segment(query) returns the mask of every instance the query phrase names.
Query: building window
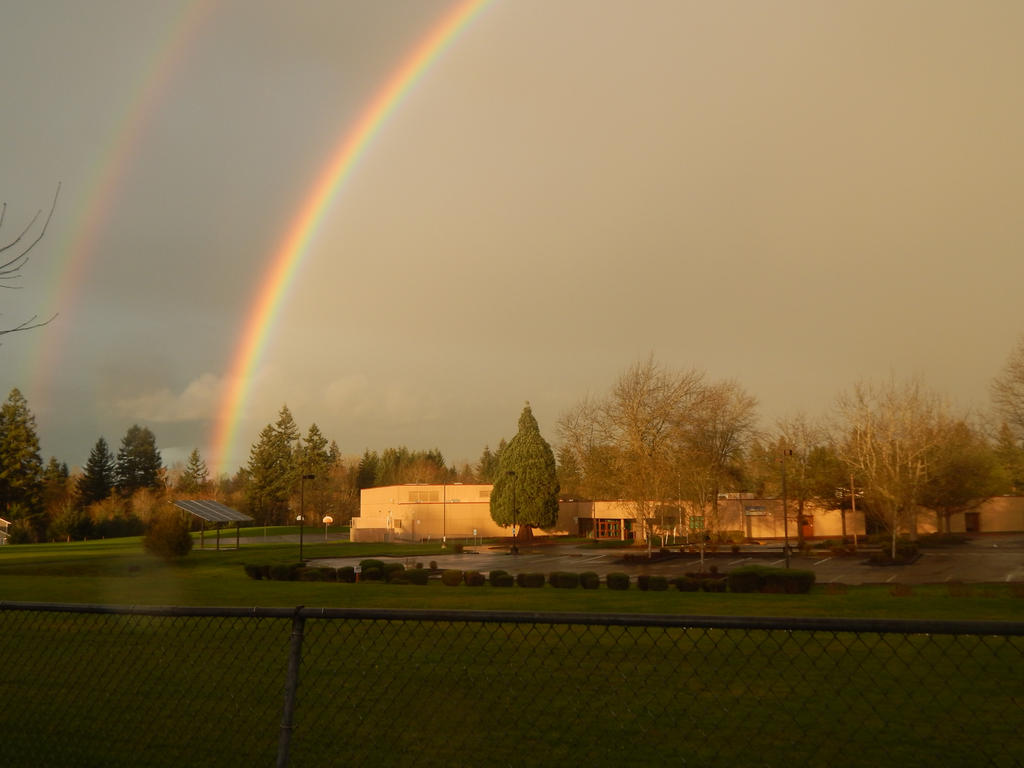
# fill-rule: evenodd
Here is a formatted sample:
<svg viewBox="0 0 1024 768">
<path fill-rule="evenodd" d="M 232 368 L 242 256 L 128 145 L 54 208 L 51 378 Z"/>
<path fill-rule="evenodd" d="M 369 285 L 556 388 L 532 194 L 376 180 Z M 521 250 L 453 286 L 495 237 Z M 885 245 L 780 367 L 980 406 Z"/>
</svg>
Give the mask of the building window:
<svg viewBox="0 0 1024 768">
<path fill-rule="evenodd" d="M 621 539 L 621 522 L 616 519 L 596 519 L 595 538 L 610 538 Z"/>
</svg>

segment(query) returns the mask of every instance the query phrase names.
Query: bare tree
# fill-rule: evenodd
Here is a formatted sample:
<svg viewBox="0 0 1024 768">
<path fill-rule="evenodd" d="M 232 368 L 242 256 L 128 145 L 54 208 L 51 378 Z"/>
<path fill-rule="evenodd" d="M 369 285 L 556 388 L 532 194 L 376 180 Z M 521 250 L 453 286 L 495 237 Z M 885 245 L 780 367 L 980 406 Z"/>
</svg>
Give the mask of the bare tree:
<svg viewBox="0 0 1024 768">
<path fill-rule="evenodd" d="M 1001 373 L 991 383 L 991 395 L 999 415 L 1016 433 L 1018 440 L 1024 437 L 1024 334 L 1022 334 L 1011 352 Z"/>
<path fill-rule="evenodd" d="M 588 487 L 607 497 L 627 500 L 633 506 L 635 519 L 641 524 L 643 536 L 651 549 L 655 518 L 660 505 L 676 498 L 676 481 L 673 469 L 678 450 L 679 424 L 704 391 L 703 374 L 695 371 L 679 372 L 666 370 L 650 359 L 634 365 L 620 377 L 607 397 L 597 400 L 588 398 L 561 418 L 558 427 L 564 448 L 572 453 L 583 472 Z"/>
<path fill-rule="evenodd" d="M 37 232 L 32 234 L 42 214 L 41 208 L 14 239 L 0 246 L 0 259 L 5 259 L 0 265 L 0 287 L 8 289 L 17 289 L 21 287 L 14 284 L 21 276 L 21 271 L 30 260 L 32 250 L 42 239 L 46 232 L 55 210 L 61 186 L 58 184 L 50 209 Z M 43 326 L 52 321 L 56 315 L 46 320 L 39 320 L 38 315 L 34 315 L 9 328 L 0 328 L 0 336 L 15 332 L 24 331 Z M 4 202 L 0 208 L 0 230 L 3 229 L 7 206 Z"/>
<path fill-rule="evenodd" d="M 842 423 L 842 436 L 839 442 L 839 452 L 851 471 L 861 478 L 866 502 L 891 533 L 892 557 L 896 558 L 896 542 L 899 531 L 906 529 L 916 535 L 916 515 L 932 470 L 935 450 L 942 438 L 946 421 L 945 408 L 937 396 L 929 392 L 916 380 L 900 382 L 891 379 L 880 386 L 864 383 L 858 384 L 852 392 L 841 395 L 837 402 L 837 411 Z"/>
</svg>

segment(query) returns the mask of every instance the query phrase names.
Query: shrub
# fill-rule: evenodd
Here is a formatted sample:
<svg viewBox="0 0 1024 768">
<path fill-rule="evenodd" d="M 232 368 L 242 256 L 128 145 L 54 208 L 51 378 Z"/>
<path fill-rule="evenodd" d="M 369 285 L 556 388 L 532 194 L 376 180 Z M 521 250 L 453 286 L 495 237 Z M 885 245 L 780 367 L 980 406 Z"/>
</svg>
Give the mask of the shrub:
<svg viewBox="0 0 1024 768">
<path fill-rule="evenodd" d="M 344 583 L 355 583 L 356 579 L 355 570 L 353 566 L 344 566 L 337 569 L 337 581 Z"/>
<path fill-rule="evenodd" d="M 420 568 L 404 571 L 404 576 L 408 583 L 416 585 L 428 585 L 430 573 L 426 569 Z"/>
<path fill-rule="evenodd" d="M 642 591 L 648 591 L 650 576 L 647 574 L 639 574 L 636 580 L 638 589 Z"/>
<path fill-rule="evenodd" d="M 261 580 L 263 577 L 263 567 L 258 565 L 244 564 L 244 571 L 249 578 L 257 580 Z"/>
<path fill-rule="evenodd" d="M 539 588 L 544 586 L 545 582 L 545 575 L 542 573 L 521 573 L 516 576 L 516 582 L 520 587 L 529 588 Z"/>
<path fill-rule="evenodd" d="M 430 570 L 434 571 L 438 570 L 437 563 L 436 561 L 430 561 L 429 566 Z"/>
<path fill-rule="evenodd" d="M 667 578 L 663 576 L 653 575 L 648 578 L 648 589 L 651 591 L 667 591 L 669 584 Z"/>
<path fill-rule="evenodd" d="M 467 586 L 474 587 L 484 586 L 486 583 L 486 577 L 478 571 L 464 571 L 464 581 Z"/>
<path fill-rule="evenodd" d="M 359 578 L 360 581 L 382 581 L 384 578 L 384 574 L 383 569 L 375 566 L 367 568 L 363 568 Z"/>
<path fill-rule="evenodd" d="M 298 580 L 305 581 L 323 581 L 323 574 L 321 573 L 319 568 L 311 568 L 303 567 L 296 572 Z"/>
<path fill-rule="evenodd" d="M 549 574 L 548 582 L 552 587 L 559 588 L 577 588 L 579 585 L 579 577 L 576 573 L 557 571 Z"/>
<path fill-rule="evenodd" d="M 463 573 L 461 570 L 453 569 L 447 569 L 442 571 L 441 578 L 442 583 L 446 586 L 458 586 L 463 583 Z"/>
<path fill-rule="evenodd" d="M 384 564 L 382 561 L 373 559 L 365 559 L 360 562 L 361 571 L 360 580 L 365 581 L 384 580 L 385 576 L 384 569 Z"/>
<path fill-rule="evenodd" d="M 489 579 L 493 587 L 495 579 L 499 579 L 505 576 L 509 575 L 507 571 L 502 569 L 496 569 L 489 572 Z"/>
<path fill-rule="evenodd" d="M 727 581 L 725 578 L 708 578 L 702 580 L 701 585 L 704 592 L 714 592 L 718 593 L 726 591 Z"/>
<path fill-rule="evenodd" d="M 296 577 L 301 566 L 294 564 L 276 564 L 270 566 L 270 571 L 269 575 L 272 580 L 283 581 L 291 581 Z"/>
<path fill-rule="evenodd" d="M 628 574 L 619 572 L 615 572 L 613 573 L 609 573 L 606 577 L 606 584 L 609 589 L 620 590 L 625 590 L 629 588 L 630 578 Z"/>
<path fill-rule="evenodd" d="M 595 572 L 584 572 L 579 575 L 580 586 L 584 589 L 598 589 L 600 585 L 600 576 Z"/>
<path fill-rule="evenodd" d="M 693 592 L 700 591 L 702 582 L 702 580 L 688 576 L 676 578 L 675 583 L 678 590 L 682 592 Z"/>
<path fill-rule="evenodd" d="M 384 563 L 382 569 L 384 581 L 391 581 L 393 573 L 406 571 L 405 566 L 401 563 L 392 562 Z"/>
<path fill-rule="evenodd" d="M 454 554 L 463 554 L 464 550 L 464 545 L 459 543 L 455 543 L 453 547 Z"/>
<path fill-rule="evenodd" d="M 737 593 L 753 593 L 761 591 L 764 581 L 764 573 L 770 569 L 764 566 L 751 565 L 734 569 L 727 576 L 729 591 Z"/>
<path fill-rule="evenodd" d="M 491 576 L 491 584 L 495 587 L 511 587 L 515 585 L 516 581 L 514 576 L 508 573 L 503 573 L 497 576 L 493 574 Z"/>
<path fill-rule="evenodd" d="M 179 559 L 187 555 L 192 550 L 193 542 L 189 529 L 189 522 L 177 513 L 164 513 L 154 517 L 145 534 L 143 541 L 144 546 L 147 552 L 169 561 Z"/>
<path fill-rule="evenodd" d="M 400 569 L 389 569 L 385 574 L 386 581 L 390 584 L 406 584 L 410 583 L 408 575 L 412 571 L 407 571 L 404 568 Z"/>
</svg>

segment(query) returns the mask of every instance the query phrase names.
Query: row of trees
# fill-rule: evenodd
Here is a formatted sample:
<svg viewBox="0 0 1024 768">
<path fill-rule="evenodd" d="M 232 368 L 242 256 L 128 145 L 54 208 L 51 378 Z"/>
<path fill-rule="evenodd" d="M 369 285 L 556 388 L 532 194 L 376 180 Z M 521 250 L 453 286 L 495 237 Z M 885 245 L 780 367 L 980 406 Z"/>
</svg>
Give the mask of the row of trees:
<svg viewBox="0 0 1024 768">
<path fill-rule="evenodd" d="M 808 505 L 849 505 L 853 488 L 871 523 L 890 533 L 894 552 L 897 533 L 917 531 L 918 516 L 926 510 L 935 517 L 939 529 L 949 530 L 951 516 L 974 508 L 987 498 L 1024 487 L 1024 450 L 1024 336 L 992 388 L 1001 424 L 995 429 L 976 418 L 954 412 L 944 400 L 915 380 L 859 384 L 839 397 L 832 412 L 820 420 L 801 415 L 779 421 L 771 432 L 758 429 L 755 400 L 734 381 L 710 381 L 701 371 L 670 371 L 651 359 L 630 367 L 604 397 L 586 398 L 559 419 L 559 471 L 563 489 L 573 496 L 596 499 L 629 499 L 646 541 L 689 518 L 706 530 L 719 528 L 718 499 L 721 491 L 748 491 L 760 496 L 788 495 L 796 509 L 798 537 L 804 532 L 800 522 Z"/>
<path fill-rule="evenodd" d="M 265 524 L 290 522 L 302 503 L 309 519 L 320 521 L 326 514 L 343 523 L 358 512 L 359 491 L 365 487 L 416 482 L 493 482 L 492 513 L 501 524 L 549 526 L 557 513 L 557 498 L 631 500 L 641 537 L 649 541 L 693 519 L 712 532 L 719 526 L 718 499 L 723 491 L 746 491 L 765 498 L 787 493 L 797 516 L 796 534 L 803 535 L 801 520 L 808 505 L 850 506 L 852 488 L 872 523 L 896 536 L 900 530 L 915 530 L 918 516 L 926 509 L 947 530 L 951 518 L 993 495 L 1024 490 L 1024 335 L 992 384 L 997 417 L 989 422 L 957 412 L 917 380 L 859 384 L 838 398 L 832 412 L 817 420 L 800 414 L 765 430 L 758 426 L 756 400 L 734 381 L 714 381 L 698 370 L 671 371 L 650 358 L 629 368 L 605 396 L 585 398 L 559 418 L 557 461 L 527 404 L 514 440 L 486 447 L 475 465 L 449 466 L 439 450 L 410 450 L 403 446 L 347 460 L 314 423 L 302 434 L 287 406 L 261 432 L 246 464 L 233 477 L 212 479 L 198 450 L 193 450 L 184 469 L 165 470 L 152 430 L 135 424 L 125 433 L 116 456 L 101 436 L 81 473 L 73 477 L 57 458 L 42 462 L 34 417 L 16 388 L 0 409 L 0 516 L 15 523 L 14 535 L 29 540 L 134 532 L 170 492 L 180 496 L 213 495 Z"/>
</svg>

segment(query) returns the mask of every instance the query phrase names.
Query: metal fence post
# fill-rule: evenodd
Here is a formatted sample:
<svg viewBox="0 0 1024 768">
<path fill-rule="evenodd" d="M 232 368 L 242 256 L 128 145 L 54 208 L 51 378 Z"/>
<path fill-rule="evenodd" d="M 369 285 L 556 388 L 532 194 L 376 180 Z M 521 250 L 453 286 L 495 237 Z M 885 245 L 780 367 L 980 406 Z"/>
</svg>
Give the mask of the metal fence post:
<svg viewBox="0 0 1024 768">
<path fill-rule="evenodd" d="M 293 721 L 295 702 L 299 679 L 299 671 L 305 619 L 301 614 L 303 605 L 294 610 L 286 684 L 284 705 L 280 730 L 276 768 L 287 768 L 289 757 L 290 738 L 293 728 Z"/>
</svg>

